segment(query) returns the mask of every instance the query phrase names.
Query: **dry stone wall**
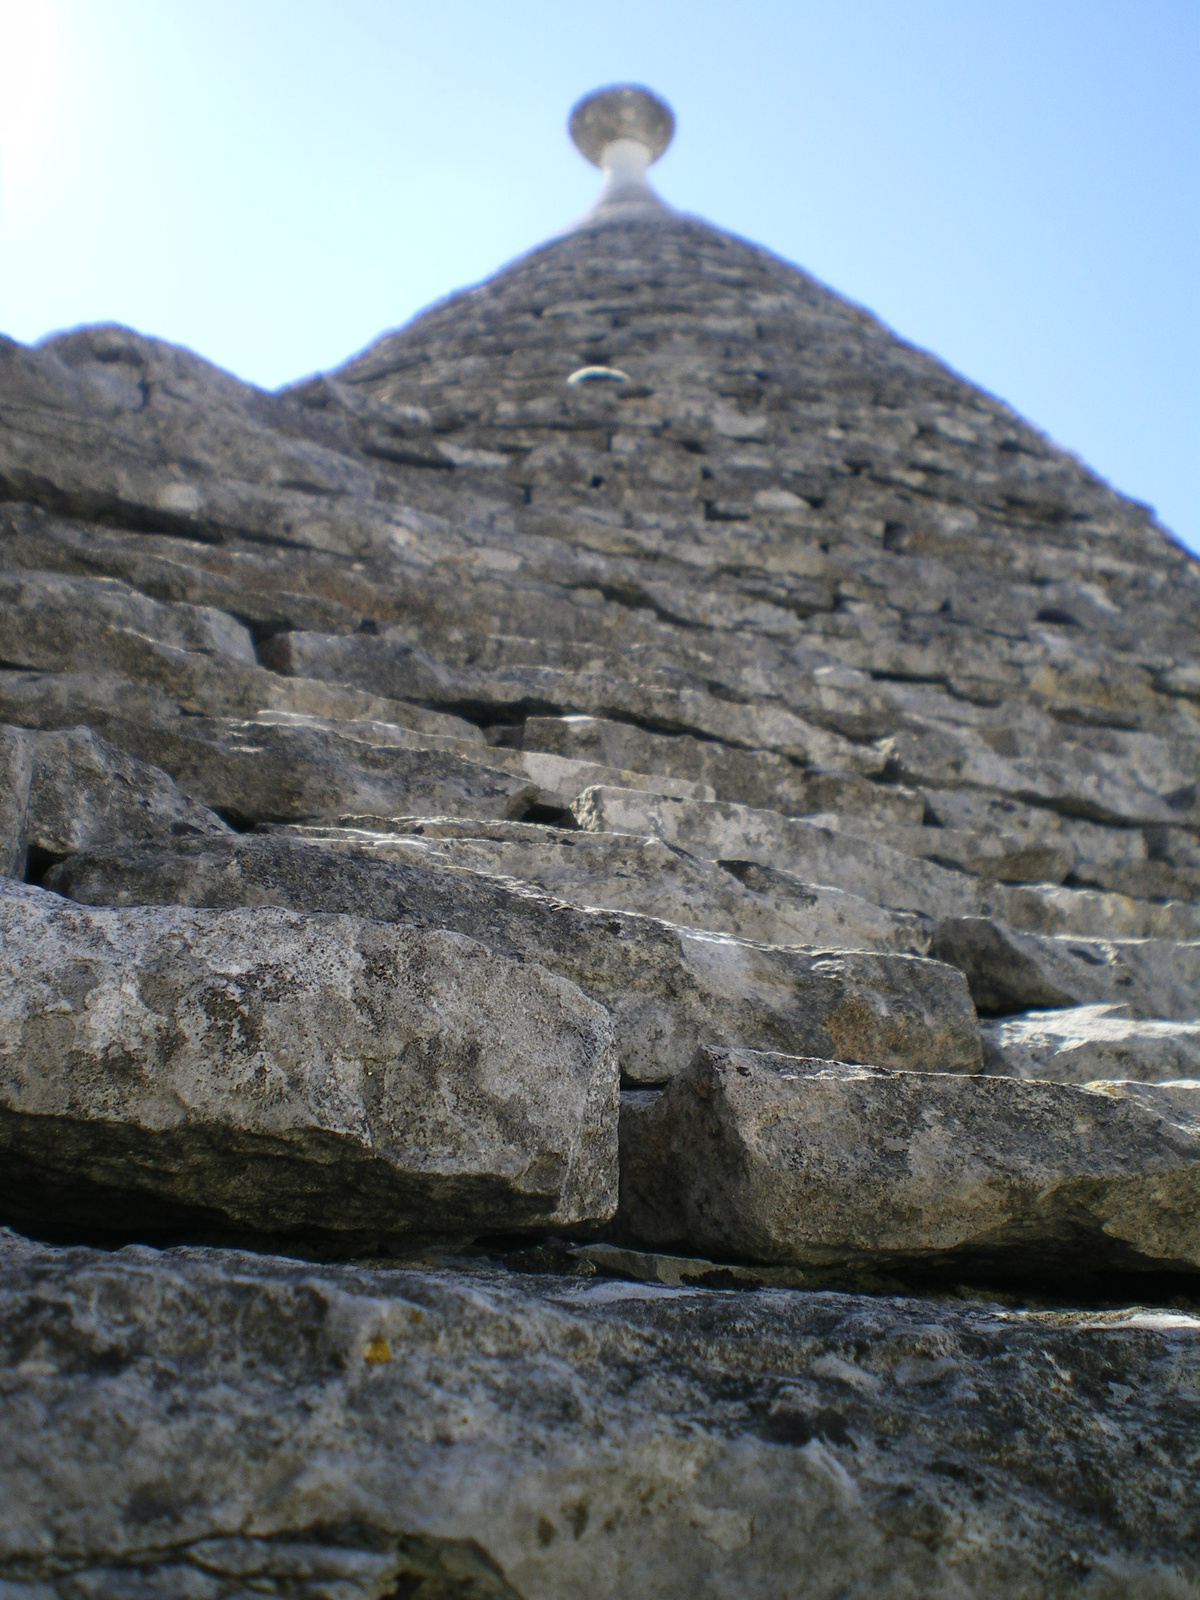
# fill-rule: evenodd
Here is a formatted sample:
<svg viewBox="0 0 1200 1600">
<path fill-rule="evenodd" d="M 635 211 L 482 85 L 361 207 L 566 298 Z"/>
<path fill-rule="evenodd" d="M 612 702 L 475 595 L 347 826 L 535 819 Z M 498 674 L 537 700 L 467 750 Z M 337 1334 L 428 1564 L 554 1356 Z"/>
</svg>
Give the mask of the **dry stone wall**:
<svg viewBox="0 0 1200 1600">
<path fill-rule="evenodd" d="M 181 350 L 112 325 L 0 348 L 0 1216 L 1 1592 L 18 1600 L 169 1596 L 510 1597 L 1181 1597 L 1200 1594 L 1194 1438 L 1200 1404 L 1200 568 L 1153 519 L 1003 406 L 797 269 L 702 222 L 657 207 L 597 217 L 384 337 L 339 369 L 267 395 Z M 567 383 L 583 367 L 619 368 L 616 381 Z"/>
</svg>

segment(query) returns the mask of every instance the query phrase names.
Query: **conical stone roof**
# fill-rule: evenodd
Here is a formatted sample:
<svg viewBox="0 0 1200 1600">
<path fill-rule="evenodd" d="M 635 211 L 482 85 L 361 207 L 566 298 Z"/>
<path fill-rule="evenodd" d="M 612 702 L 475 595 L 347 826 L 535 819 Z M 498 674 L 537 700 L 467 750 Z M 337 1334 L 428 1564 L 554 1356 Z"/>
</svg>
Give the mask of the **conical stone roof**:
<svg viewBox="0 0 1200 1600">
<path fill-rule="evenodd" d="M 643 175 L 670 136 L 670 110 L 633 85 L 581 101 L 571 128 L 607 177 L 599 204 L 576 226 L 328 372 L 267 395 L 180 349 L 111 325 L 0 348 L 0 1017 L 0 1339 L 12 1403 L 0 1427 L 0 1585 L 35 1596 L 130 1593 L 473 1596 L 1194 1595 L 1200 1578 L 1191 1487 L 1200 1358 L 1200 567 L 1152 517 L 995 400 L 797 268 L 657 199 Z"/>
</svg>

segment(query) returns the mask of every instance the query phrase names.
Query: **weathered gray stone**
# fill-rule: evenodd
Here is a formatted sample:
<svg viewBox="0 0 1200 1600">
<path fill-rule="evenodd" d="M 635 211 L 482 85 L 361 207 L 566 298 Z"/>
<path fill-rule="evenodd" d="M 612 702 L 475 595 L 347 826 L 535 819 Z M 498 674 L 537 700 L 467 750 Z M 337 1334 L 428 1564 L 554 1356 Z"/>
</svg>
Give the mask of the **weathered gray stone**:
<svg viewBox="0 0 1200 1600">
<path fill-rule="evenodd" d="M 545 710 L 651 723 L 675 731 L 776 753 L 795 762 L 871 775 L 882 772 L 887 754 L 815 725 L 772 697 L 764 704 L 730 702 L 691 674 L 665 663 L 648 674 L 639 660 L 614 652 L 597 664 L 594 649 L 560 652 L 536 641 L 520 641 L 516 653 L 536 659 L 450 663 L 413 643 L 402 629 L 376 635 L 332 635 L 291 632 L 268 641 L 263 658 L 277 672 L 350 684 L 382 695 L 475 715 L 501 723 Z M 578 658 L 566 666 L 543 658 L 565 654 Z M 505 645 L 501 638 L 491 641 L 493 647 Z"/>
<path fill-rule="evenodd" d="M 15 730 L 0 726 L 0 876 L 23 876 L 27 852 L 27 830 L 28 800 L 34 765 L 31 741 Z"/>
<path fill-rule="evenodd" d="M 690 928 L 727 933 L 762 943 L 926 953 L 933 924 L 910 913 L 888 911 L 840 890 L 809 884 L 751 863 L 720 864 L 694 857 L 657 839 L 559 829 L 519 822 L 483 822 L 470 819 L 354 819 L 339 828 L 284 824 L 287 832 L 325 845 L 385 859 L 429 861 L 529 882 L 572 905 L 633 911 Z"/>
<path fill-rule="evenodd" d="M 653 733 L 631 724 L 581 715 L 557 718 L 529 716 L 521 727 L 522 748 L 592 760 L 609 766 L 690 779 L 712 786 L 714 798 L 793 815 L 832 812 L 878 817 L 882 822 L 920 824 L 925 803 L 917 792 L 873 783 L 854 772 L 823 772 L 802 768 L 769 751 L 741 750 L 715 741 Z"/>
<path fill-rule="evenodd" d="M 569 1264 L 582 1274 L 592 1271 L 639 1282 L 656 1283 L 675 1288 L 752 1289 L 767 1287 L 797 1288 L 807 1283 L 805 1272 L 797 1268 L 740 1263 L 714 1262 L 693 1255 L 679 1256 L 639 1250 L 602 1241 L 573 1246 L 568 1255 Z M 626 1096 L 641 1095 L 656 1098 L 656 1091 L 627 1091 Z"/>
<path fill-rule="evenodd" d="M 984 1023 L 981 1028 L 986 1073 L 1064 1083 L 1086 1083 L 1100 1079 L 1163 1082 L 1174 1079 L 1200 1079 L 1200 1021 L 1148 1020 L 1127 1015 L 1125 1007 L 1111 1004 L 1092 1004 L 1055 1010 L 1029 1012 Z"/>
<path fill-rule="evenodd" d="M 282 905 L 305 911 L 335 911 L 426 928 L 450 928 L 478 939 L 500 954 L 537 961 L 572 981 L 610 1010 L 624 1075 L 632 1083 L 661 1083 L 686 1066 L 700 1040 L 814 1052 L 920 1069 L 976 1072 L 981 1066 L 976 1015 L 958 969 L 899 953 L 780 948 L 686 929 L 630 912 L 576 909 L 508 879 L 411 861 L 379 860 L 280 838 L 243 837 L 162 850 L 75 857 L 50 872 L 46 884 L 81 902 L 96 904 Z"/>
<path fill-rule="evenodd" d="M 84 726 L 60 731 L 38 733 L 0 726 L 0 758 L 5 764 L 0 781 L 0 816 L 3 820 L 10 874 L 23 877 L 29 851 L 56 858 L 104 844 L 136 845 L 156 840 L 228 833 L 227 825 L 213 812 L 189 799 L 163 771 L 124 753 Z"/>
<path fill-rule="evenodd" d="M 45 1229 L 156 1233 L 177 1229 L 324 1238 L 343 1247 L 416 1234 L 452 1236 L 537 1224 L 605 1220 L 615 1206 L 617 1064 L 608 1017 L 574 987 L 531 963 L 516 964 L 455 933 L 383 927 L 352 917 L 306 917 L 278 909 L 84 908 L 35 888 L 13 885 L 0 892 L 4 956 L 0 979 L 0 1143 L 4 1151 L 1 1205 L 10 1220 Z"/>
<path fill-rule="evenodd" d="M 337 739 L 351 739 L 365 744 L 428 752 L 442 752 L 496 772 L 503 772 L 527 785 L 526 805 L 564 811 L 589 786 L 608 783 L 693 799 L 711 799 L 712 790 L 690 780 L 622 771 L 547 753 L 525 751 L 487 744 L 479 735 L 473 741 L 393 723 L 370 720 L 317 718 L 290 712 L 262 711 L 253 719 L 257 725 L 316 730 Z"/>
<path fill-rule="evenodd" d="M 916 912 L 935 917 L 972 914 L 981 908 L 980 887 L 969 877 L 905 855 L 873 839 L 865 839 L 803 819 L 736 805 L 678 800 L 631 791 L 599 788 L 585 791 L 570 809 L 581 827 L 590 831 L 652 834 L 689 853 L 708 859 L 755 863 L 788 872 L 803 881 L 835 887 L 891 909 Z"/>
<path fill-rule="evenodd" d="M 6 724 L 37 730 L 49 730 L 88 724 L 107 737 L 110 727 L 120 728 L 126 720 L 136 725 L 177 720 L 181 714 L 178 704 L 159 687 L 144 682 L 95 673 L 45 673 L 4 670 L 0 672 L 0 716 Z"/>
<path fill-rule="evenodd" d="M 969 873 L 990 883 L 1059 883 L 1073 870 L 1076 852 L 1061 841 L 1040 839 L 998 830 L 973 831 L 942 827 L 892 827 L 882 824 L 877 835 L 895 850 L 935 862 L 952 870 Z M 858 831 L 853 820 L 841 823 L 850 832 Z"/>
<path fill-rule="evenodd" d="M 650 1104 L 648 1095 L 622 1109 L 620 1231 L 630 1241 L 651 1248 L 681 1247 L 714 1257 L 823 1266 L 846 1264 L 962 1272 L 982 1270 L 1024 1276 L 1167 1268 L 1200 1272 L 1200 1082 L 1134 1086 L 1137 1094 L 1116 1083 L 1086 1088 L 942 1074 L 889 1073 L 832 1062 L 703 1047 L 690 1067 Z"/>
<path fill-rule="evenodd" d="M 1167 898 L 1175 895 L 1194 900 L 1200 896 L 1200 863 L 1192 833 L 1160 824 L 1112 826 L 1026 804 L 1010 796 L 977 789 L 940 790 L 922 789 L 928 817 L 946 829 L 960 829 L 989 836 L 998 832 L 1024 841 L 1024 847 L 1035 859 L 1039 851 L 1072 856 L 1071 877 L 1075 883 L 1134 897 Z"/>
<path fill-rule="evenodd" d="M 975 1004 L 981 1012 L 992 1014 L 1101 1002 L 1126 1005 L 1133 1016 L 1189 1020 L 1200 1010 L 1200 940 L 1176 941 L 1149 939 L 1087 939 L 1074 936 L 1026 934 L 983 917 L 947 920 L 936 928 L 929 950 L 936 958 L 960 967 L 966 975 Z"/>
<path fill-rule="evenodd" d="M 0 340 L 0 564 L 5 570 L 0 720 L 28 729 L 88 728 L 240 823 L 454 815 L 473 829 L 370 850 L 251 838 L 140 850 L 120 825 L 102 849 L 51 873 L 102 898 L 256 900 L 478 934 L 504 956 L 546 963 L 612 1007 L 631 1078 L 672 1069 L 701 1041 L 927 1066 L 979 1062 L 964 980 L 931 963 L 829 951 L 828 944 L 884 945 L 943 917 L 990 917 L 1010 955 L 1024 933 L 1185 942 L 1200 937 L 1200 567 L 1153 520 L 996 401 L 783 261 L 661 206 L 638 222 L 605 213 L 375 343 L 343 368 L 269 396 L 185 352 L 119 328 L 80 329 L 29 349 Z M 30 1294 L 14 1311 L 17 1450 L 0 1449 L 0 1580 L 50 1600 L 285 1590 L 299 1600 L 385 1594 L 791 1596 L 799 1583 L 818 1600 L 1165 1598 L 1200 1593 L 1191 1492 L 1194 1376 L 1163 1324 L 972 1314 L 952 1305 L 765 1293 L 709 1295 L 652 1283 L 521 1287 L 493 1274 L 354 1277 L 224 1255 L 103 1259 L 48 1253 L 29 1266 Z M 1192 984 L 1185 956 L 1159 947 L 1102 958 L 1087 998 L 1131 973 L 1156 1011 Z M 585 779 L 633 808 L 569 853 L 565 832 L 503 830 L 571 803 Z M 694 808 L 683 838 L 651 791 L 703 785 L 756 820 Z M 389 1326 L 391 1362 L 360 1362 L 339 1332 L 348 1304 Z M 641 911 L 771 939 L 820 941 L 805 954 L 679 931 Z M 1066 995 L 1089 964 L 1060 950 L 1021 957 Z M 424 1351 L 400 1301 L 421 1293 L 446 1311 Z M 582 360 L 625 369 L 626 384 L 568 384 Z M 1145 1298 L 1144 1278 L 1107 1277 L 1094 1293 Z M 1054 1271 L 1031 1242 L 1013 1275 Z M 1150 1118 L 1126 1084 L 1111 1116 Z M 13 819 L 0 815 L 5 864 L 17 867 Z"/>
<path fill-rule="evenodd" d="M 1150 901 L 1115 893 L 1050 884 L 1014 886 L 1001 896 L 991 895 L 1008 924 L 1019 931 L 1042 934 L 1067 934 L 1106 939 L 1148 938 L 1170 940 L 1192 940 L 1200 938 L 1200 904 L 1182 900 Z"/>
<path fill-rule="evenodd" d="M 299 557 L 295 548 L 256 541 L 240 546 L 236 539 L 204 540 L 182 534 L 57 516 L 40 506 L 19 500 L 0 503 L 0 542 L 7 567 L 32 572 L 111 577 L 162 603 L 208 606 L 235 616 L 260 639 L 282 628 L 306 627 L 354 630 L 364 622 L 363 600 L 371 591 L 356 580 L 359 569 L 334 557 L 318 557 L 310 551 Z"/>
<path fill-rule="evenodd" d="M 367 811 L 387 815 L 424 811 L 497 817 L 520 816 L 537 800 L 537 785 L 466 757 L 436 749 L 415 749 L 403 738 L 404 730 L 370 722 L 327 724 L 311 719 L 232 720 L 188 717 L 150 726 L 121 717 L 104 721 L 108 738 L 171 774 L 185 794 L 244 825 L 273 820 L 333 819 L 347 812 Z M 436 736 L 418 735 L 413 742 L 437 744 Z"/>
<path fill-rule="evenodd" d="M 162 688 L 147 683 L 105 674 L 47 673 L 0 671 L 0 714 L 10 723 L 39 730 L 76 725 L 81 716 L 100 731 L 133 739 L 146 738 L 137 725 L 177 723 L 183 706 Z M 341 721 L 380 724 L 447 738 L 456 749 L 468 744 L 481 750 L 488 748 L 479 729 L 459 718 L 314 680 L 280 679 L 267 672 L 243 673 L 238 694 L 225 694 L 228 684 L 222 681 L 219 699 L 227 709 L 267 722 Z M 438 737 L 428 740 L 428 747 L 442 747 Z"/>
<path fill-rule="evenodd" d="M 1003 708 L 978 728 L 913 717 L 887 741 L 892 770 L 907 784 L 940 787 L 962 785 L 991 790 L 1020 799 L 1067 807 L 1080 814 L 1121 823 L 1173 823 L 1197 820 L 1197 782 L 1200 777 L 1200 744 L 1197 740 L 1110 728 L 1091 728 L 1083 739 L 1052 717 L 1028 707 Z"/>
<path fill-rule="evenodd" d="M 393 520 L 390 506 L 373 503 L 373 473 L 314 439 L 296 411 L 183 350 L 115 326 L 104 325 L 60 335 L 29 351 L 7 339 L 0 345 L 0 375 L 4 428 L 0 430 L 0 480 L 9 499 L 22 499 L 68 516 L 210 541 L 235 536 L 354 556 L 385 540 Z"/>
<path fill-rule="evenodd" d="M 466 1600 L 621 1600 L 633 1594 L 767 1600 L 869 1600 L 1190 1600 L 1200 1584 L 1193 1462 L 1200 1376 L 1200 1319 L 1184 1310 L 1015 1310 L 993 1303 L 775 1290 L 755 1294 L 475 1269 L 428 1271 L 329 1266 L 215 1250 L 54 1250 L 1 1235 L 0 1575 L 21 1600 L 190 1596 L 210 1600 L 273 1588 L 302 1600 L 371 1600 L 392 1593 Z"/>
<path fill-rule="evenodd" d="M 120 673 L 124 667 L 142 661 L 136 653 L 144 641 L 152 641 L 173 649 L 252 668 L 258 664 L 250 632 L 232 616 L 209 607 L 159 603 L 114 579 L 65 576 L 57 573 L 0 571 L 0 656 L 7 665 L 54 671 L 100 668 Z"/>
</svg>

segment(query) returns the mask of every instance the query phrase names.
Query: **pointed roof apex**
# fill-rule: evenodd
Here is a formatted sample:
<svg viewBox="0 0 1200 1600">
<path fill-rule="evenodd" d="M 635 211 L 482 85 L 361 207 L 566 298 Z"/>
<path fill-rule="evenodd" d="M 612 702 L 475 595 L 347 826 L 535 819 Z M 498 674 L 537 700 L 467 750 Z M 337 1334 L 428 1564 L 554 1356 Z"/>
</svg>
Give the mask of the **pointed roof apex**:
<svg viewBox="0 0 1200 1600">
<path fill-rule="evenodd" d="M 568 133 L 585 158 L 605 172 L 605 182 L 597 201 L 582 222 L 586 224 L 669 211 L 646 180 L 646 169 L 663 155 L 673 136 L 676 121 L 669 105 L 647 88 L 635 85 L 615 85 L 594 91 L 575 103 L 568 120 Z"/>
</svg>

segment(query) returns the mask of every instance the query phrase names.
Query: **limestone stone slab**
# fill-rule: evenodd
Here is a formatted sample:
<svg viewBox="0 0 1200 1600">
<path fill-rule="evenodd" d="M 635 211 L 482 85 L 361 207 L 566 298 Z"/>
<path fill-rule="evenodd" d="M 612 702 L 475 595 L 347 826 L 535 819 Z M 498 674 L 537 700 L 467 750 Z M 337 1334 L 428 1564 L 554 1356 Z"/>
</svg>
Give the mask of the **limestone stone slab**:
<svg viewBox="0 0 1200 1600">
<path fill-rule="evenodd" d="M 906 855 L 879 842 L 804 820 L 743 806 L 665 799 L 625 790 L 587 789 L 570 808 L 580 827 L 590 831 L 653 834 L 670 844 L 707 859 L 755 862 L 765 867 L 782 869 L 805 881 L 833 886 L 888 908 L 935 916 L 966 915 L 980 908 L 980 888 L 972 878 Z"/>
<path fill-rule="evenodd" d="M 28 350 L 6 339 L 0 347 L 0 399 L 5 425 L 0 442 L 0 472 L 9 495 L 64 515 L 212 541 L 236 534 L 297 547 L 359 556 L 387 531 L 391 507 L 373 504 L 374 473 L 305 430 L 303 414 L 182 349 L 113 325 L 73 330 Z"/>
<path fill-rule="evenodd" d="M 1200 1078 L 1200 1021 L 1149 1020 L 1128 1015 L 1124 1006 L 1096 1003 L 1054 1010 L 1028 1012 L 982 1023 L 981 1030 L 986 1072 L 1024 1079 L 1040 1079 L 1062 1083 L 1086 1083 L 1099 1078 L 1153 1082 Z"/>
<path fill-rule="evenodd" d="M 5 670 L 0 671 L 0 714 L 11 724 L 40 729 L 77 725 L 81 719 L 109 736 L 138 737 L 127 729 L 128 723 L 169 723 L 180 718 L 179 681 L 169 683 L 170 692 L 159 683 L 107 673 L 37 672 Z M 485 745 L 480 729 L 460 718 L 407 703 L 386 700 L 347 687 L 318 680 L 280 678 L 268 672 L 237 669 L 236 692 L 231 694 L 229 672 L 219 677 L 217 700 L 221 709 L 241 719 L 251 716 L 256 720 L 328 720 L 384 724 L 451 738 L 457 744 Z M 193 715 L 212 707 L 190 706 Z"/>
<path fill-rule="evenodd" d="M 885 824 L 878 829 L 878 836 L 898 851 L 932 861 L 956 871 L 969 873 L 990 883 L 1060 883 L 1071 871 L 1075 862 L 1075 850 L 1058 839 L 1031 839 L 1026 835 L 998 830 L 976 830 L 926 826 L 889 827 Z M 830 824 L 843 826 L 848 831 L 855 831 L 855 822 L 830 817 Z"/>
<path fill-rule="evenodd" d="M 521 731 L 522 748 L 593 760 L 609 766 L 690 779 L 712 786 L 716 799 L 794 815 L 833 811 L 878 817 L 882 822 L 920 824 L 925 804 L 917 792 L 874 783 L 853 772 L 825 772 L 799 767 L 771 751 L 739 749 L 715 740 L 655 733 L 632 724 L 578 714 L 565 717 L 527 717 Z"/>
<path fill-rule="evenodd" d="M 951 789 L 922 788 L 929 815 L 945 829 L 990 836 L 997 832 L 1024 840 L 1024 848 L 1034 860 L 1040 852 L 1070 855 L 1072 883 L 1135 898 L 1165 899 L 1173 897 L 1195 900 L 1200 896 L 1200 861 L 1191 831 L 1161 823 L 1143 824 L 1126 820 L 1103 822 L 1050 810 L 1047 805 L 1030 805 L 1008 793 L 973 788 Z"/>
<path fill-rule="evenodd" d="M 230 1250 L 52 1249 L 0 1234 L 0 1579 L 19 1600 L 82 1595 L 107 1600 L 213 1600 L 275 1588 L 299 1600 L 377 1600 L 391 1592 L 477 1600 L 623 1600 L 639 1590 L 702 1600 L 795 1600 L 797 1573 L 814 1599 L 1075 1600 L 1191 1600 L 1199 1580 L 1193 1482 L 1200 1379 L 1200 1318 L 1185 1309 L 1015 1310 L 989 1300 L 725 1289 L 512 1273 L 463 1261 L 436 1268 L 320 1264 Z"/>
<path fill-rule="evenodd" d="M 455 933 L 380 926 L 351 916 L 304 916 L 273 907 L 213 911 L 180 907 L 90 908 L 20 884 L 0 892 L 4 955 L 0 976 L 0 1133 L 4 1211 L 29 1226 L 159 1233 L 172 1229 L 324 1238 L 335 1247 L 408 1235 L 468 1235 L 488 1229 L 605 1219 L 615 1203 L 617 1062 L 608 1017 L 573 986 L 532 963 L 514 963 Z"/>
<path fill-rule="evenodd" d="M 335 911 L 426 928 L 450 928 L 481 941 L 499 953 L 538 962 L 572 981 L 607 1008 L 613 1019 L 624 1077 L 633 1083 L 662 1083 L 684 1068 L 701 1040 L 812 1051 L 926 1070 L 979 1071 L 978 1020 L 958 968 L 916 957 L 885 952 L 777 947 L 689 929 L 626 911 L 578 909 L 512 880 L 410 860 L 381 860 L 278 837 L 247 837 L 175 849 L 75 857 L 52 870 L 45 881 L 63 894 L 91 904 L 282 905 L 305 911 Z"/>
<path fill-rule="evenodd" d="M 1011 886 L 1001 895 L 993 894 L 993 899 L 1005 922 L 1018 931 L 1040 934 L 1067 934 L 1105 939 L 1145 938 L 1188 941 L 1200 938 L 1200 903 L 1184 900 L 1151 901 L 1117 893 L 1053 884 Z"/>
<path fill-rule="evenodd" d="M 0 572 L 0 656 L 7 664 L 45 670 L 74 670 L 117 665 L 122 649 L 134 649 L 144 637 L 183 651 L 222 659 L 245 668 L 258 666 L 250 631 L 232 615 L 212 607 L 159 602 L 114 579 L 10 570 Z"/>
<path fill-rule="evenodd" d="M 1200 1271 L 1200 1082 L 1083 1087 L 944 1074 L 885 1073 L 839 1063 L 706 1047 L 651 1105 L 643 1098 L 622 1111 L 620 1230 L 626 1239 L 652 1249 L 680 1247 L 718 1258 L 819 1265 L 919 1266 L 954 1271 L 986 1269 L 1030 1279 L 1120 1269 Z"/>
<path fill-rule="evenodd" d="M 763 749 L 800 763 L 868 775 L 882 773 L 886 758 L 881 751 L 814 724 L 772 696 L 735 702 L 713 693 L 687 670 L 666 664 L 640 673 L 638 661 L 614 652 L 602 671 L 585 658 L 578 667 L 535 661 L 501 662 L 487 668 L 443 660 L 397 631 L 375 635 L 341 635 L 292 632 L 277 635 L 263 651 L 265 661 L 279 673 L 351 684 L 380 694 L 461 713 L 465 708 L 498 723 L 549 711 L 652 724 L 668 731 L 706 738 L 754 750 Z M 534 643 L 529 653 L 539 658 L 547 653 Z"/>
<path fill-rule="evenodd" d="M 1189 1020 L 1200 1012 L 1200 940 L 1100 939 L 1022 933 L 988 918 L 949 919 L 936 929 L 930 948 L 935 957 L 962 968 L 979 1011 L 994 1014 L 1090 1003 L 1122 1004 L 1136 1017 Z"/>
<path fill-rule="evenodd" d="M 134 845 L 152 840 L 227 833 L 228 827 L 214 812 L 188 798 L 162 770 L 131 757 L 84 726 L 52 732 L 35 732 L 0 726 L 0 813 L 9 873 L 23 877 L 29 850 L 57 858 L 104 843 Z"/>
<path fill-rule="evenodd" d="M 1047 715 L 1015 707 L 1010 719 L 994 718 L 991 726 L 976 728 L 912 716 L 889 740 L 888 751 L 898 777 L 910 785 L 940 787 L 968 786 L 1069 808 L 1105 821 L 1170 824 L 1197 818 L 1198 741 L 1118 729 L 1092 729 L 1084 740 Z"/>
<path fill-rule="evenodd" d="M 167 771 L 188 796 L 245 824 L 273 820 L 332 819 L 348 812 L 367 811 L 389 816 L 419 811 L 504 817 L 523 814 L 537 799 L 537 785 L 480 763 L 473 749 L 469 757 L 438 749 L 413 749 L 410 744 L 437 744 L 437 736 L 414 735 L 405 740 L 402 730 L 372 723 L 328 724 L 306 718 L 254 720 L 189 717 L 158 724 L 140 724 L 123 717 L 105 722 L 109 736 L 133 753 Z"/>
<path fill-rule="evenodd" d="M 638 912 L 686 927 L 731 934 L 761 943 L 927 953 L 931 923 L 910 913 L 887 911 L 853 895 L 744 862 L 728 866 L 698 858 L 654 838 L 566 830 L 520 822 L 489 822 L 470 819 L 375 819 L 343 818 L 341 827 L 282 825 L 281 830 L 326 845 L 384 859 L 410 859 L 514 878 L 537 886 L 571 905 Z"/>
<path fill-rule="evenodd" d="M 32 743 L 15 730 L 0 727 L 0 875 L 23 877 L 27 851 L 26 836 L 29 790 L 33 772 Z"/>
<path fill-rule="evenodd" d="M 606 783 L 694 799 L 712 799 L 710 787 L 687 779 L 623 771 L 550 753 L 522 750 L 486 743 L 477 729 L 473 740 L 407 725 L 371 719 L 314 717 L 289 711 L 263 710 L 253 719 L 257 724 L 298 729 L 310 728 L 331 736 L 373 746 L 387 746 L 418 751 L 444 753 L 526 782 L 530 787 L 529 804 L 564 811 L 587 787 Z M 283 683 L 318 681 L 282 679 Z"/>
</svg>

